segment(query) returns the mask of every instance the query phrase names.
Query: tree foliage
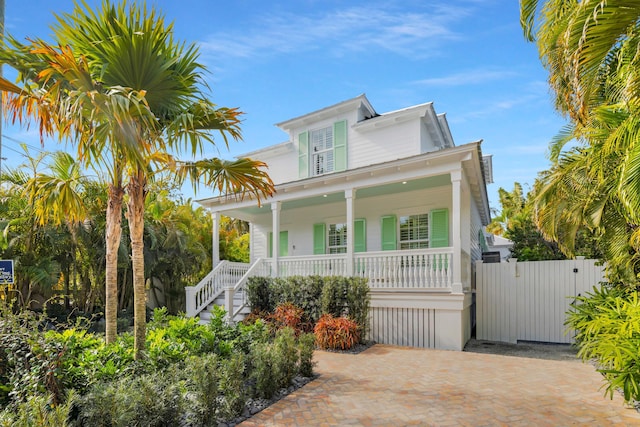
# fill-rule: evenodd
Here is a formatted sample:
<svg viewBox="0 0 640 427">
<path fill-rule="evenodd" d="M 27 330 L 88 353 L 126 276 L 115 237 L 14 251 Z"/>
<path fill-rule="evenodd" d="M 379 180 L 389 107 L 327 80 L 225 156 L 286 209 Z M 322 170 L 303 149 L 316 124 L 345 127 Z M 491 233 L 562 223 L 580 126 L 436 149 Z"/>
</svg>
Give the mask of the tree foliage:
<svg viewBox="0 0 640 427">
<path fill-rule="evenodd" d="M 558 242 L 565 253 L 573 253 L 579 229 L 587 228 L 597 235 L 607 264 L 610 280 L 635 283 L 640 272 L 640 137 L 637 131 L 640 126 L 640 75 L 636 72 L 640 67 L 640 58 L 637 54 L 640 40 L 640 4 L 627 0 L 599 1 L 552 1 L 522 0 L 521 5 L 521 21 L 526 37 L 536 41 L 542 62 L 549 72 L 549 81 L 555 95 L 556 108 L 571 121 L 550 145 L 552 167 L 542 175 L 536 186 L 535 216 L 537 224 L 547 238 Z"/>
</svg>

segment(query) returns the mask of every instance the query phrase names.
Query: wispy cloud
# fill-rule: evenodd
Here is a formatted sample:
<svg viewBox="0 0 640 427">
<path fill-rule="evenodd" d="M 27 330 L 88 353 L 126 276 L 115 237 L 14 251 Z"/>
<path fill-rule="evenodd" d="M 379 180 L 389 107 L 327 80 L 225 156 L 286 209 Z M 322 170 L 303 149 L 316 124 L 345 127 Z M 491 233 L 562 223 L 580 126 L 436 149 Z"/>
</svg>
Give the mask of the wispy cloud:
<svg viewBox="0 0 640 427">
<path fill-rule="evenodd" d="M 471 85 L 483 83 L 491 81 L 501 80 L 519 75 L 519 74 L 511 70 L 494 70 L 480 69 L 478 70 L 469 70 L 464 72 L 460 72 L 440 77 L 431 78 L 415 81 L 414 84 L 426 86 L 439 86 L 437 87 L 447 86 L 451 87 L 456 86 Z"/>
<path fill-rule="evenodd" d="M 444 41 L 459 39 L 462 36 L 452 29 L 453 24 L 468 15 L 470 11 L 464 8 L 452 6 L 431 7 L 428 11 L 408 12 L 394 10 L 392 6 L 375 6 L 357 7 L 299 15 L 288 13 L 264 16 L 259 21 L 250 23 L 251 29 L 244 28 L 236 33 L 221 32 L 212 34 L 200 45 L 204 53 L 242 58 L 326 49 L 337 55 L 379 49 L 402 55 L 418 57 L 433 54 Z"/>
</svg>

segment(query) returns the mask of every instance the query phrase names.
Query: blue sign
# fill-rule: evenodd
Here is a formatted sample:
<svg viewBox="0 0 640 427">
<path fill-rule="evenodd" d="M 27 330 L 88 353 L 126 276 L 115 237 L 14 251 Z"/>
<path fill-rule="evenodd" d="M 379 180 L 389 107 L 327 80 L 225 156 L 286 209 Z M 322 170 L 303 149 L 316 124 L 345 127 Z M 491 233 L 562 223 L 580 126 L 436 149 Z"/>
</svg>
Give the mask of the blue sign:
<svg viewBox="0 0 640 427">
<path fill-rule="evenodd" d="M 14 284 L 14 260 L 0 260 L 0 284 Z"/>
</svg>

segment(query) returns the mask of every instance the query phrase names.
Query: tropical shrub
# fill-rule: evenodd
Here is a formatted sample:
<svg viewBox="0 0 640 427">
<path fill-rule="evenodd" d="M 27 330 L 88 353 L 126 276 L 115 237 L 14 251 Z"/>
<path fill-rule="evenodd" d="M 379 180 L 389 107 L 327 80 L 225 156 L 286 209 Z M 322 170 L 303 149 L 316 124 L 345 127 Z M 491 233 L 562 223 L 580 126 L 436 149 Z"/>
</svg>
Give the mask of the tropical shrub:
<svg viewBox="0 0 640 427">
<path fill-rule="evenodd" d="M 277 306 L 274 312 L 270 317 L 276 329 L 281 329 L 286 327 L 291 328 L 295 331 L 297 336 L 302 330 L 302 318 L 304 314 L 302 309 L 289 302 L 285 302 Z"/>
<path fill-rule="evenodd" d="M 252 369 L 251 378 L 255 381 L 256 391 L 259 396 L 268 399 L 274 396 L 279 389 L 287 387 L 295 376 L 299 374 L 311 377 L 313 364 L 312 360 L 313 346 L 308 334 L 303 334 L 297 341 L 293 328 L 286 327 L 277 331 L 273 342 L 267 342 L 257 343 L 252 346 L 250 355 Z M 300 368 L 304 369 L 304 375 Z"/>
<path fill-rule="evenodd" d="M 70 393 L 65 402 L 57 405 L 52 403 L 49 399 L 43 396 L 37 395 L 32 396 L 28 401 L 19 403 L 14 406 L 5 408 L 0 413 L 0 426 L 4 427 L 23 426 L 54 427 L 68 427 L 68 421 L 75 398 L 74 393 Z"/>
<path fill-rule="evenodd" d="M 359 340 L 359 328 L 357 323 L 345 317 L 334 317 L 330 314 L 325 314 L 318 321 L 314 329 L 317 346 L 323 349 L 347 350 L 353 347 Z"/>
<path fill-rule="evenodd" d="M 246 290 L 249 303 L 253 311 L 264 312 L 271 312 L 274 307 L 271 302 L 270 286 L 272 279 L 268 277 L 250 277 L 247 282 Z"/>
<path fill-rule="evenodd" d="M 640 401 L 640 302 L 637 291 L 622 287 L 613 287 L 604 285 L 599 288 L 595 287 L 592 293 L 577 297 L 567 318 L 567 325 L 577 331 L 576 342 L 579 348 L 578 355 L 585 361 L 595 361 L 608 384 L 605 390 L 612 397 L 615 390 L 622 390 L 626 401 Z"/>
<path fill-rule="evenodd" d="M 83 425 L 112 427 L 139 426 L 159 427 L 179 425 L 184 401 L 180 382 L 176 380 L 175 375 L 169 375 L 165 372 L 157 372 L 148 374 L 121 378 L 115 381 L 98 383 L 91 387 L 88 393 L 79 400 L 80 413 L 79 417 Z"/>
<path fill-rule="evenodd" d="M 313 352 L 315 348 L 315 335 L 311 333 L 300 335 L 298 339 L 299 353 L 299 374 L 305 377 L 309 377 L 313 376 L 313 367 L 316 365 L 313 361 Z"/>
<path fill-rule="evenodd" d="M 368 331 L 370 300 L 370 290 L 366 279 L 357 277 L 329 276 L 325 277 L 317 276 L 291 276 L 293 277 L 275 279 L 262 277 L 251 278 L 248 293 L 253 315 L 250 320 L 253 321 L 256 317 L 269 318 L 265 313 L 273 313 L 274 308 L 286 303 L 290 303 L 303 310 L 302 323 L 315 324 L 323 314 L 329 314 L 337 318 L 347 316 L 356 322 L 360 328 L 359 335 L 363 340 Z"/>
<path fill-rule="evenodd" d="M 61 343 L 47 341 L 39 330 L 40 325 L 45 324 L 42 316 L 26 311 L 14 315 L 6 304 L 2 304 L 0 312 L 0 404 L 6 404 L 10 402 L 25 402 L 32 396 L 39 393 L 48 393 L 55 405 L 62 403 L 64 396 L 64 382 L 61 377 L 62 371 L 62 357 L 65 351 Z"/>
<path fill-rule="evenodd" d="M 324 277 L 324 283 L 321 296 L 321 306 L 323 314 L 329 314 L 334 317 L 339 317 L 343 315 L 347 305 L 347 301 L 346 297 L 348 284 L 348 278 L 339 276 Z"/>
<path fill-rule="evenodd" d="M 184 377 L 183 381 L 187 392 L 185 396 L 188 409 L 187 420 L 193 425 L 199 426 L 204 425 L 217 425 L 218 420 L 230 419 L 242 412 L 246 399 L 246 394 L 244 390 L 244 362 L 242 353 L 235 353 L 228 361 L 213 354 L 200 357 L 192 357 L 187 360 L 182 370 Z"/>
<path fill-rule="evenodd" d="M 367 279 L 363 278 L 353 277 L 348 279 L 348 284 L 346 292 L 346 296 L 347 316 L 358 324 L 360 338 L 362 341 L 368 332 L 369 322 L 370 300 L 370 290 Z"/>
</svg>

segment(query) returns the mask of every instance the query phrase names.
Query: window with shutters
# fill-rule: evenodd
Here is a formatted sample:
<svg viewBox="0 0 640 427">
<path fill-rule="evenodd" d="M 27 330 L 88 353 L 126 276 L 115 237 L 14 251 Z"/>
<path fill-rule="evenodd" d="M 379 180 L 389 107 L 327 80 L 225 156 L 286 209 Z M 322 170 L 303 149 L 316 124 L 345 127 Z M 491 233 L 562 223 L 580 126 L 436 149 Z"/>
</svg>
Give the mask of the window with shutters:
<svg viewBox="0 0 640 427">
<path fill-rule="evenodd" d="M 399 245 L 401 250 L 410 249 L 429 248 L 429 214 L 419 214 L 417 215 L 400 216 L 399 221 Z"/>
<path fill-rule="evenodd" d="M 310 176 L 317 176 L 333 172 L 343 171 L 347 169 L 347 120 L 342 120 L 328 127 L 303 132 L 298 135 L 298 162 L 299 178 L 306 178 Z"/>
<path fill-rule="evenodd" d="M 328 127 L 326 128 L 314 130 L 310 132 L 312 175 L 314 176 L 334 171 L 333 129 L 333 127 Z"/>
<path fill-rule="evenodd" d="M 330 224 L 328 234 L 328 249 L 330 254 L 346 253 L 347 249 L 347 228 L 346 224 Z"/>
</svg>

